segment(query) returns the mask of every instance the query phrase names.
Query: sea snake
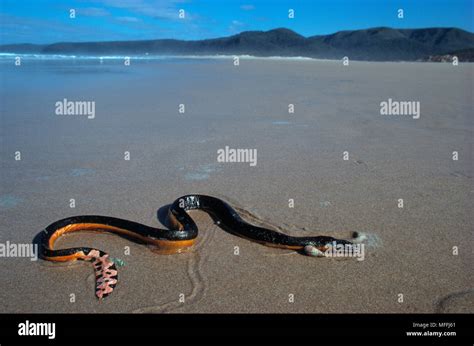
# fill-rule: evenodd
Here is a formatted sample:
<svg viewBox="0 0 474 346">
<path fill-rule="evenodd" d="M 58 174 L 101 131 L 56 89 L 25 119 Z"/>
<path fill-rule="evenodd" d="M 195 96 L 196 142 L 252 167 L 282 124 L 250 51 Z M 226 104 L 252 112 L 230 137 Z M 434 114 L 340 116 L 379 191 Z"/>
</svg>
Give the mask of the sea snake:
<svg viewBox="0 0 474 346">
<path fill-rule="evenodd" d="M 230 205 L 220 199 L 209 196 L 193 194 L 180 197 L 174 201 L 168 210 L 168 218 L 172 229 L 168 230 L 155 228 L 131 221 L 107 216 L 85 215 L 71 217 L 56 221 L 48 226 L 40 233 L 39 250 L 40 257 L 45 260 L 63 262 L 80 260 L 92 262 L 95 268 L 96 282 L 96 297 L 102 299 L 109 295 L 115 288 L 118 280 L 118 274 L 115 264 L 108 254 L 100 250 L 86 247 L 79 247 L 63 249 L 54 249 L 55 242 L 61 235 L 75 231 L 90 230 L 112 232 L 133 240 L 156 246 L 161 252 L 170 253 L 179 253 L 193 245 L 198 235 L 198 228 L 192 218 L 188 215 L 187 211 L 198 209 L 205 211 L 214 218 L 219 226 L 230 233 L 267 246 L 294 250 L 299 251 L 304 250 L 306 254 L 316 256 L 319 251 L 325 251 L 330 244 L 353 244 L 349 241 L 326 236 L 298 237 L 291 236 L 272 230 L 252 225 L 244 221 Z"/>
</svg>

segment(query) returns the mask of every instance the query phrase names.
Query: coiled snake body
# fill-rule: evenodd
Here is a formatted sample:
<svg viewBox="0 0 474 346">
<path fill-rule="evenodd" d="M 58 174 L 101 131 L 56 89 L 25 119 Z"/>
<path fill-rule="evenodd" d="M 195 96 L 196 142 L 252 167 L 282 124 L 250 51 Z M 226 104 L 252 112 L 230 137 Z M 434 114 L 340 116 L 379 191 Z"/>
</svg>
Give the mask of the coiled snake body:
<svg viewBox="0 0 474 346">
<path fill-rule="evenodd" d="M 57 221 L 45 228 L 41 235 L 39 256 L 46 260 L 63 262 L 80 260 L 92 262 L 95 268 L 96 280 L 96 297 L 102 299 L 111 293 L 117 284 L 118 276 L 115 264 L 107 253 L 97 249 L 85 247 L 79 247 L 63 249 L 54 249 L 54 243 L 62 234 L 85 230 L 97 230 L 111 232 L 149 244 L 157 246 L 161 252 L 172 253 L 178 253 L 193 245 L 198 234 L 198 229 L 192 218 L 188 215 L 187 211 L 199 209 L 208 213 L 218 222 L 219 226 L 230 233 L 267 246 L 290 249 L 298 251 L 302 250 L 306 247 L 313 248 L 323 251 L 327 248 L 328 244 L 352 244 L 349 241 L 326 236 L 298 237 L 291 236 L 272 230 L 252 225 L 244 221 L 230 205 L 218 198 L 202 195 L 187 195 L 179 198 L 169 207 L 168 216 L 172 229 L 167 230 L 150 227 L 139 223 L 113 217 L 93 215 L 76 216 Z"/>
</svg>

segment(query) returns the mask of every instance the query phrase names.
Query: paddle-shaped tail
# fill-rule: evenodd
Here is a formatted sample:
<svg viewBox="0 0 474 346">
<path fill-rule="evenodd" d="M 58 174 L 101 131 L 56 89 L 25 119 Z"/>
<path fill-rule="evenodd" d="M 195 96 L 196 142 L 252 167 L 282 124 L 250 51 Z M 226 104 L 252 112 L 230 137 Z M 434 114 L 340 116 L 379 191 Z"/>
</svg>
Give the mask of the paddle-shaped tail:
<svg viewBox="0 0 474 346">
<path fill-rule="evenodd" d="M 118 273 L 114 262 L 110 259 L 109 255 L 100 250 L 92 249 L 81 259 L 86 261 L 90 261 L 93 265 L 95 270 L 96 284 L 96 293 L 97 298 L 102 299 L 109 295 L 114 289 L 118 281 Z"/>
</svg>

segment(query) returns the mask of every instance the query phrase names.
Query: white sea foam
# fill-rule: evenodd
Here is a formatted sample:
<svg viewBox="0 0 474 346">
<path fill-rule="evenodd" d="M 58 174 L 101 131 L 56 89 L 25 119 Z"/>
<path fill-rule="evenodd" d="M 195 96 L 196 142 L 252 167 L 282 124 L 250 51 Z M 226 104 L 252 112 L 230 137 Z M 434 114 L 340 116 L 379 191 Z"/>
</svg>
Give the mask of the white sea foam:
<svg viewBox="0 0 474 346">
<path fill-rule="evenodd" d="M 293 57 L 273 56 L 263 57 L 248 55 L 152 55 L 148 54 L 144 55 L 78 55 L 56 54 L 24 53 L 0 53 L 0 60 L 9 59 L 13 59 L 19 56 L 21 59 L 36 60 L 122 60 L 129 57 L 132 60 L 161 60 L 184 59 L 232 59 L 237 56 L 241 59 L 256 59 L 279 60 L 300 60 L 304 61 L 325 60 L 299 56 Z"/>
</svg>

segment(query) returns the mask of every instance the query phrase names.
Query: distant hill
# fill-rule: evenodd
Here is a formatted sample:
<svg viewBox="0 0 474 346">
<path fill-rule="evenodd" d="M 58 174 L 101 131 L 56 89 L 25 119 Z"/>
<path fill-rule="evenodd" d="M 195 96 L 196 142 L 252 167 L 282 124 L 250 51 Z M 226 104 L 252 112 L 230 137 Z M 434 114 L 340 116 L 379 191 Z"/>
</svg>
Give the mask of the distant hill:
<svg viewBox="0 0 474 346">
<path fill-rule="evenodd" d="M 396 29 L 385 27 L 380 27 L 363 30 L 341 31 L 333 34 L 305 37 L 289 29 L 281 28 L 265 31 L 247 31 L 229 37 L 192 41 L 165 39 L 137 41 L 89 42 L 64 42 L 45 45 L 6 45 L 0 46 L 0 52 L 23 53 L 27 52 L 49 54 L 82 54 L 91 55 L 122 54 L 137 55 L 146 53 L 164 55 L 211 55 L 220 54 L 227 55 L 282 56 L 300 56 L 327 59 L 340 59 L 346 55 L 352 60 L 402 61 L 422 60 L 429 56 L 443 55 L 451 52 L 474 48 L 474 34 L 457 28 Z"/>
<path fill-rule="evenodd" d="M 24 44 L 10 44 L 8 45 L 0 45 L 0 52 L 24 53 L 40 53 L 45 46 L 46 48 L 46 45 Z"/>
</svg>

